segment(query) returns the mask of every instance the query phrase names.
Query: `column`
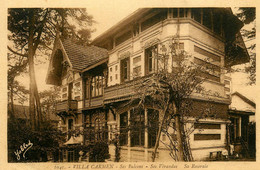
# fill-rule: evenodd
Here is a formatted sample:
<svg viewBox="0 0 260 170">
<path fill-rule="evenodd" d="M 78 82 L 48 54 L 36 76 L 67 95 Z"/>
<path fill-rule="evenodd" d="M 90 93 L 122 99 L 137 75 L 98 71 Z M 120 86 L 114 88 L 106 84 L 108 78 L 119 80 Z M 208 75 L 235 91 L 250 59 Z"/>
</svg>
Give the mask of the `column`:
<svg viewBox="0 0 260 170">
<path fill-rule="evenodd" d="M 145 125 L 145 134 L 144 149 L 145 153 L 144 154 L 145 160 L 147 163 L 149 159 L 148 156 L 148 115 L 147 108 L 145 108 L 144 113 L 144 119 L 145 123 L 144 121 Z"/>
<path fill-rule="evenodd" d="M 128 131 L 128 145 L 127 143 L 128 148 L 127 157 L 127 161 L 130 162 L 131 160 L 131 133 L 129 129 Z M 130 114 L 131 114 L 129 109 L 128 112 L 128 128 L 130 125 Z"/>
<path fill-rule="evenodd" d="M 120 132 L 120 114 L 117 114 L 116 112 L 116 122 L 117 128 L 114 130 L 116 130 L 116 134 L 117 132 L 119 136 Z"/>
<path fill-rule="evenodd" d="M 128 142 L 127 146 L 130 147 L 131 147 L 131 133 L 129 129 L 128 132 Z M 128 120 L 127 118 L 128 122 L 128 128 L 130 125 L 130 109 L 128 112 Z"/>
</svg>

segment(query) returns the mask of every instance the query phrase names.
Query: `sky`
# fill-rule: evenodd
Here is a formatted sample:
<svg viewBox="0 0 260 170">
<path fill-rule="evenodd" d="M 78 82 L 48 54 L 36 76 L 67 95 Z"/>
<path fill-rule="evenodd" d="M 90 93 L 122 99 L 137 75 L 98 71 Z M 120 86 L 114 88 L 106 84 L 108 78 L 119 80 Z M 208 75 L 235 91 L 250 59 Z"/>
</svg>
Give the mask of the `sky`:
<svg viewBox="0 0 260 170">
<path fill-rule="evenodd" d="M 97 30 L 92 34 L 92 39 L 93 39 L 104 32 L 122 19 L 129 15 L 140 7 L 141 5 L 137 3 L 130 3 L 133 1 L 129 1 L 129 4 L 125 5 L 121 5 L 117 3 L 112 3 L 115 1 L 110 1 L 112 2 L 104 4 L 103 1 L 96 1 L 96 3 L 91 5 L 87 6 L 87 12 L 91 15 L 92 15 L 94 19 L 96 22 L 93 26 L 93 28 Z M 232 73 L 233 85 L 233 92 L 238 91 L 242 93 L 254 101 L 256 88 L 255 86 L 248 86 L 247 83 L 248 82 L 247 78 L 247 74 L 237 73 L 233 74 Z M 48 67 L 48 62 L 47 60 L 46 64 L 38 65 L 35 66 L 37 82 L 39 91 L 46 90 L 44 89 L 48 89 L 52 86 L 50 85 L 46 85 L 45 79 Z M 27 87 L 29 87 L 29 79 L 27 75 L 23 75 L 17 79 L 23 82 L 21 83 Z M 235 10 L 235 8 L 231 9 Z M 120 8 L 117 7 L 120 6 Z"/>
<path fill-rule="evenodd" d="M 138 9 L 138 6 L 133 5 L 130 9 L 128 6 L 123 6 L 119 8 L 116 4 L 104 5 L 99 2 L 101 1 L 97 1 L 95 5 L 87 7 L 87 10 L 88 14 L 92 15 L 95 21 L 95 23 L 92 27 L 97 30 L 93 33 L 91 38 L 92 40 L 101 34 L 114 25 L 122 19 Z M 48 62 L 47 60 L 45 64 L 37 65 L 35 65 L 36 82 L 37 82 L 38 87 L 39 91 L 42 91 L 51 87 L 51 85 L 47 85 L 45 81 L 46 75 L 48 68 Z M 27 87 L 29 87 L 29 78 L 27 74 L 22 74 L 18 79 L 21 83 Z"/>
</svg>

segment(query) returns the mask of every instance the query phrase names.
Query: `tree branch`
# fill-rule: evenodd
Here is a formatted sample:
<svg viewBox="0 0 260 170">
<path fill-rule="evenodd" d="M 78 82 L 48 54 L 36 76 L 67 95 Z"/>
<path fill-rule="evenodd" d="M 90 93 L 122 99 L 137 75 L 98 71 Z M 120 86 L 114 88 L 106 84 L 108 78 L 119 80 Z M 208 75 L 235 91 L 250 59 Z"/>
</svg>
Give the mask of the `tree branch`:
<svg viewBox="0 0 260 170">
<path fill-rule="evenodd" d="M 8 50 L 17 55 L 25 57 L 29 57 L 28 56 L 27 54 L 24 54 L 14 51 L 11 47 L 7 46 Z"/>
</svg>

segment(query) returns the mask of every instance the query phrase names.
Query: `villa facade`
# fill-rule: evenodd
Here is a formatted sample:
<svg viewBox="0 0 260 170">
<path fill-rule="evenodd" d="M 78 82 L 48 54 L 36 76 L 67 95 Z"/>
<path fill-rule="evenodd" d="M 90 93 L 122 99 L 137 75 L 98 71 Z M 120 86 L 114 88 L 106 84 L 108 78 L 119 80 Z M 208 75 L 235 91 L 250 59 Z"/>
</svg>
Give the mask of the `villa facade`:
<svg viewBox="0 0 260 170">
<path fill-rule="evenodd" d="M 74 145 L 86 146 L 96 141 L 106 141 L 109 145 L 110 161 L 115 158 L 115 147 L 112 141 L 119 135 L 121 161 L 131 162 L 136 161 L 150 161 L 155 144 L 158 126 L 162 119 L 162 111 L 155 106 L 147 105 L 140 109 L 137 104 L 129 104 L 129 100 L 136 98 L 136 92 L 133 84 L 154 73 L 158 68 L 157 62 L 153 55 L 153 50 L 162 53 L 162 46 L 170 42 L 177 34 L 180 48 L 190 54 L 195 63 L 208 65 L 215 68 L 215 73 L 207 72 L 201 75 L 207 80 L 202 85 L 211 93 L 207 96 L 193 93 L 191 97 L 194 101 L 194 109 L 188 122 L 185 126 L 193 128 L 193 132 L 189 135 L 189 146 L 194 160 L 206 160 L 211 152 L 224 151 L 228 144 L 227 124 L 231 122 L 228 118 L 228 109 L 231 102 L 230 95 L 227 91 L 227 80 L 231 79 L 225 76 L 225 67 L 243 63 L 248 61 L 248 54 L 239 31 L 243 25 L 232 13 L 229 8 L 143 8 L 136 11 L 93 40 L 92 45 L 84 47 L 76 44 L 71 40 L 66 40 L 61 37 L 57 36 L 54 47 L 47 77 L 47 83 L 60 86 L 60 93 L 63 101 L 57 104 L 56 112 L 61 118 L 60 128 L 65 132 L 74 131 L 74 134 L 68 134 L 65 146 Z M 160 144 L 156 154 L 156 161 L 161 162 L 174 160 L 170 157 L 169 152 L 163 143 L 169 142 L 166 136 L 162 132 Z M 63 161 L 79 161 L 78 151 L 70 147 L 63 147 L 59 157 Z M 206 109 L 210 117 L 201 119 L 195 123 L 195 119 L 205 110 L 209 104 L 211 109 Z M 131 125 L 137 125 L 141 128 L 126 129 Z M 236 53 L 229 52 L 231 47 L 235 47 Z M 90 130 L 88 134 L 79 132 Z"/>
</svg>

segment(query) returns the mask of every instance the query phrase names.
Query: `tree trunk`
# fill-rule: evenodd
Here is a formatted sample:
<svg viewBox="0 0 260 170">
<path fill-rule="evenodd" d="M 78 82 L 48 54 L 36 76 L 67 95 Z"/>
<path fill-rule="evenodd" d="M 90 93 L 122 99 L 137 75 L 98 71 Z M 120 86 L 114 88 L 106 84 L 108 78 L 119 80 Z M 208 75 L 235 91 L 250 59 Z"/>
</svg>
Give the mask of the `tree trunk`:
<svg viewBox="0 0 260 170">
<path fill-rule="evenodd" d="M 42 119 L 42 115 L 40 101 L 38 90 L 36 80 L 35 73 L 34 75 L 34 79 L 33 77 L 34 83 L 34 95 L 36 103 L 36 109 L 38 117 L 37 124 L 38 124 L 38 128 L 42 127 L 41 126 Z"/>
<path fill-rule="evenodd" d="M 35 73 L 34 72 L 34 56 L 32 54 L 32 40 L 29 39 L 29 52 L 28 56 L 29 64 L 29 72 L 30 82 L 30 86 L 29 103 L 30 115 L 32 130 L 35 130 L 36 126 L 36 121 L 35 104 L 34 87 L 35 86 L 34 83 L 33 78 Z"/>
<path fill-rule="evenodd" d="M 29 105 L 31 122 L 32 126 L 32 130 L 38 129 L 40 114 L 40 103 L 38 93 L 37 86 L 35 78 L 34 61 L 34 57 L 36 49 L 35 47 L 34 49 L 34 43 L 33 45 L 34 40 L 35 20 L 34 12 L 32 9 L 32 12 L 29 25 L 29 29 L 28 48 L 28 56 L 29 68 L 30 86 L 30 92 Z M 38 113 L 38 121 L 36 121 L 36 109 Z"/>
<path fill-rule="evenodd" d="M 10 106 L 11 107 L 10 118 L 13 119 L 14 117 L 14 105 L 13 92 L 13 80 L 10 86 L 10 101 L 11 99 L 10 103 L 11 101 Z"/>
<path fill-rule="evenodd" d="M 163 111 L 163 119 L 161 125 L 159 126 L 158 133 L 156 139 L 156 141 L 153 153 L 152 154 L 152 162 L 156 161 L 155 160 L 156 154 L 159 144 L 161 134 L 163 126 L 165 123 L 165 122 L 167 115 L 166 115 L 169 105 L 168 107 L 168 103 L 166 107 Z"/>
<path fill-rule="evenodd" d="M 175 118 L 176 132 L 177 140 L 178 158 L 179 161 L 183 161 L 185 160 L 184 158 L 184 154 L 183 143 L 184 141 L 182 133 L 182 127 L 180 119 L 180 114 L 175 114 Z"/>
</svg>

